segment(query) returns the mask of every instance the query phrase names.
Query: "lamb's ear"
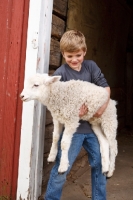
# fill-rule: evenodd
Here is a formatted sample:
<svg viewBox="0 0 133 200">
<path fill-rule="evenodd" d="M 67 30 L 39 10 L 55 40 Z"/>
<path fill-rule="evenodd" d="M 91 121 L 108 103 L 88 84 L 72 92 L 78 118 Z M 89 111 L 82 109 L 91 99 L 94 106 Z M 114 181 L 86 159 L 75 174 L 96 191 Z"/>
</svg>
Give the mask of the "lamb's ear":
<svg viewBox="0 0 133 200">
<path fill-rule="evenodd" d="M 61 76 L 48 76 L 45 80 L 44 82 L 46 86 L 47 85 L 48 85 L 58 81 L 61 79 Z"/>
</svg>

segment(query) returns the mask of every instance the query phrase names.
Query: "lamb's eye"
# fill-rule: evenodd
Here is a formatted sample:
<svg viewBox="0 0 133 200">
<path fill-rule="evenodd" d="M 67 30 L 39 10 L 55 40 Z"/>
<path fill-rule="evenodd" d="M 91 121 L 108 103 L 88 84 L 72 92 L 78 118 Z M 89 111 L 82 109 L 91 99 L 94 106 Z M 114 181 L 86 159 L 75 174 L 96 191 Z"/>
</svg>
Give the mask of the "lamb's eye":
<svg viewBox="0 0 133 200">
<path fill-rule="evenodd" d="M 38 87 L 39 85 L 38 84 L 34 84 L 34 87 Z"/>
</svg>

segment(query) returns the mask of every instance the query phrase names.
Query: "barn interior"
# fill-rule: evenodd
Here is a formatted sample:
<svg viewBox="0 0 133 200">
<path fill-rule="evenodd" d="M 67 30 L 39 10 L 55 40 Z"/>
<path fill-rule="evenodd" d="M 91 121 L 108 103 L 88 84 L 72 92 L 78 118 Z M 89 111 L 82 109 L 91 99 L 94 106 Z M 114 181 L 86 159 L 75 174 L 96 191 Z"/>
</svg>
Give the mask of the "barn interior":
<svg viewBox="0 0 133 200">
<path fill-rule="evenodd" d="M 133 128 L 132 124 L 133 120 L 133 104 L 132 106 L 133 98 L 133 0 L 104 0 L 100 1 L 96 0 L 54 0 L 52 23 L 51 44 L 50 57 L 49 74 L 51 74 L 62 64 L 62 58 L 59 47 L 59 42 L 62 35 L 66 30 L 75 29 L 79 30 L 85 34 L 88 50 L 85 59 L 90 59 L 95 61 L 101 69 L 111 88 L 111 98 L 117 101 L 118 127 L 117 135 L 118 141 L 118 147 L 119 151 L 116 162 L 116 169 L 113 177 L 108 182 L 107 190 L 108 200 L 116 199 L 117 200 L 133 200 L 133 193 L 131 186 L 133 183 L 133 160 L 132 156 L 133 150 L 132 144 L 133 140 Z M 91 199 L 90 167 L 88 163 L 88 159 L 85 151 L 82 149 L 69 175 L 68 175 L 66 184 L 63 191 L 62 200 L 66 200 L 70 199 L 75 200 L 84 200 Z M 51 115 L 47 109 L 45 133 L 44 158 L 44 167 L 42 187 L 42 196 L 44 195 L 50 172 L 53 164 L 47 165 L 47 157 L 51 146 L 53 125 Z M 40 199 L 44 199 L 41 196 Z"/>
</svg>

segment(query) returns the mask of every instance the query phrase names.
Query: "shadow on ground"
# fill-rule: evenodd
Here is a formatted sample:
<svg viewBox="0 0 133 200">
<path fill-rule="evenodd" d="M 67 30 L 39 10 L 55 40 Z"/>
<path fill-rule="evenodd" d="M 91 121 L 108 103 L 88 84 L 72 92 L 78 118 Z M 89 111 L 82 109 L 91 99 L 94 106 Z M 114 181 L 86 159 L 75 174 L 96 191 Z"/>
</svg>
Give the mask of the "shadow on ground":
<svg viewBox="0 0 133 200">
<path fill-rule="evenodd" d="M 107 186 L 107 200 L 133 200 L 133 131 L 122 130 L 118 135 L 118 155 L 116 161 L 116 169 L 114 174 L 112 178 L 108 179 Z M 63 190 L 63 194 L 61 200 L 86 200 L 90 199 L 91 200 L 91 190 L 90 175 L 90 167 L 87 160 L 87 156 L 84 156 L 84 161 L 83 165 L 81 164 L 77 171 L 75 168 L 79 166 L 76 165 L 73 167 L 67 179 L 67 181 L 65 185 Z"/>
</svg>

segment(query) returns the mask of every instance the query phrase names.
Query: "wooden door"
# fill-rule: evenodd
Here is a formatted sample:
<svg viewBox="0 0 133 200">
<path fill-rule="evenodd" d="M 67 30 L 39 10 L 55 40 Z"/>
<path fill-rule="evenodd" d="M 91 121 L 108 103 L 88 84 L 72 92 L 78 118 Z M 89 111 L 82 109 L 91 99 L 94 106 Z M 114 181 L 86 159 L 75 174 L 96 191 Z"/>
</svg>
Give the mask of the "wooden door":
<svg viewBox="0 0 133 200">
<path fill-rule="evenodd" d="M 0 99 L 0 199 L 16 199 L 17 180 L 18 172 L 18 164 L 19 148 L 20 138 L 21 116 L 21 103 L 19 99 L 19 94 L 23 86 L 24 65 L 25 61 L 26 41 L 27 25 L 29 5 L 29 0 L 20 0 L 22 1 L 14 0 L 0 0 L 0 25 L 1 29 L 0 46 Z"/>
</svg>

